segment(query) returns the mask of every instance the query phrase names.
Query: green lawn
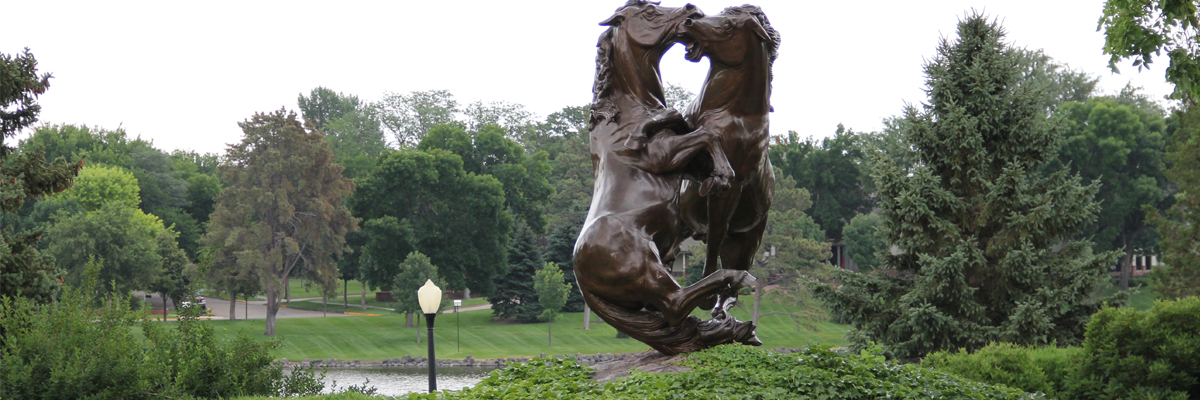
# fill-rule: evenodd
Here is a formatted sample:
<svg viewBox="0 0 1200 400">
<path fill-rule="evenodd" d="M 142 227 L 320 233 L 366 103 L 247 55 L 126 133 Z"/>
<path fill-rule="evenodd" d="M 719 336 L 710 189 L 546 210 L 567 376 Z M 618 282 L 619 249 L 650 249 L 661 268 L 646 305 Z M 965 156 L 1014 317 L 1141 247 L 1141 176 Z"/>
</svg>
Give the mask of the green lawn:
<svg viewBox="0 0 1200 400">
<path fill-rule="evenodd" d="M 1154 304 L 1156 297 L 1155 292 L 1149 288 L 1149 277 L 1142 276 L 1131 279 L 1130 284 L 1130 291 L 1136 290 L 1136 293 L 1132 293 L 1130 297 L 1130 307 L 1143 311 L 1150 309 Z M 1119 289 L 1118 285 L 1114 284 L 1103 291 L 1103 295 L 1107 296 L 1116 293 Z"/>
<path fill-rule="evenodd" d="M 554 348 L 546 348 L 547 323 L 521 324 L 501 324 L 493 322 L 490 310 L 461 312 L 461 351 L 456 350 L 456 316 L 452 314 L 438 316 L 435 343 L 440 358 L 463 358 L 469 355 L 479 358 L 528 357 L 540 354 L 585 354 L 634 352 L 648 350 L 648 346 L 632 339 L 615 339 L 616 331 L 606 324 L 593 323 L 590 330 L 581 330 L 582 313 L 565 313 L 554 324 Z M 294 360 L 306 358 L 320 359 L 331 358 L 346 360 L 373 360 L 426 354 L 427 343 L 416 343 L 417 332 L 424 333 L 425 329 L 404 328 L 404 316 L 384 311 L 381 316 L 278 319 L 276 329 L 282 345 L 272 352 L 276 357 Z M 799 330 L 787 316 L 773 315 L 762 318 L 758 332 L 766 347 L 773 348 L 783 347 L 798 348 L 813 343 L 845 344 L 844 335 L 849 327 L 826 322 L 819 325 L 820 331 Z M 244 321 L 212 321 L 212 326 L 219 335 L 232 336 L 241 331 L 260 339 L 263 328 L 263 320 Z M 741 320 L 749 318 L 743 311 L 734 310 Z M 775 308 L 767 306 L 763 310 L 770 311 Z"/>
</svg>

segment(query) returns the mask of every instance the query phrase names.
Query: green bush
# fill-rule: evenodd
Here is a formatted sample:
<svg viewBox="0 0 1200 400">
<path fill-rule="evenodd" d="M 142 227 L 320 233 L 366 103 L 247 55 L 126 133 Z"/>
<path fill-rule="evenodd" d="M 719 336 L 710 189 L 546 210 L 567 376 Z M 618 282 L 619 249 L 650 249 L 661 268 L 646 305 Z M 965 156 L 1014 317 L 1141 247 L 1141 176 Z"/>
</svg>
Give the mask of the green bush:
<svg viewBox="0 0 1200 400">
<path fill-rule="evenodd" d="M 409 394 L 409 399 L 526 399 L 549 398 L 585 399 L 636 399 L 799 398 L 861 399 L 894 398 L 898 399 L 935 398 L 958 399 L 1018 399 L 1043 397 L 1000 385 L 988 385 L 918 367 L 891 362 L 876 353 L 865 352 L 855 355 L 840 355 L 826 348 L 812 347 L 800 353 L 786 354 L 740 345 L 726 345 L 689 355 L 683 364 L 693 369 L 687 372 L 655 374 L 634 371 L 630 377 L 602 383 L 590 380 L 591 373 L 572 359 L 537 358 L 524 364 L 511 364 L 508 368 L 497 371 L 474 387 L 458 392 L 441 392 L 434 394 Z"/>
<path fill-rule="evenodd" d="M 1041 392 L 1052 398 L 1060 397 L 1062 386 L 1073 373 L 1072 369 L 1080 358 L 1081 348 L 1027 347 L 1006 343 L 993 343 L 974 353 L 969 353 L 961 350 L 956 353 L 942 351 L 931 354 L 921 361 L 921 366 L 978 381 L 1009 386 L 1031 392 Z"/>
<path fill-rule="evenodd" d="M 1106 307 L 1096 313 L 1088 325 L 1083 350 L 1083 359 L 1079 366 L 1079 379 L 1071 384 L 1069 388 L 1075 398 L 1097 399 L 1146 398 L 1200 399 L 1200 297 L 1190 297 L 1174 301 L 1159 301 L 1148 311 Z"/>
<path fill-rule="evenodd" d="M 1094 315 L 1087 326 L 1082 347 L 1060 348 L 1031 348 L 1007 344 L 992 344 L 972 354 L 964 353 L 950 354 L 943 352 L 930 354 L 921 365 L 983 382 L 1006 385 L 1063 399 L 1200 399 L 1200 298 L 1192 297 L 1176 301 L 1159 301 L 1148 311 L 1125 308 L 1104 307 Z"/>
<path fill-rule="evenodd" d="M 127 298 L 107 297 L 99 307 L 93 295 L 99 267 L 89 262 L 84 285 L 64 291 L 61 301 L 45 305 L 37 305 L 25 299 L 4 297 L 0 302 L 0 399 L 43 399 L 47 398 L 96 399 L 213 398 L 247 395 L 290 395 L 319 393 L 324 386 L 311 370 L 285 375 L 279 365 L 273 365 L 269 352 L 278 342 L 257 342 L 245 336 L 229 341 L 215 340 L 211 326 L 185 315 L 174 330 L 165 329 L 142 312 L 132 312 Z M 134 337 L 134 329 L 141 322 L 145 341 Z"/>
</svg>

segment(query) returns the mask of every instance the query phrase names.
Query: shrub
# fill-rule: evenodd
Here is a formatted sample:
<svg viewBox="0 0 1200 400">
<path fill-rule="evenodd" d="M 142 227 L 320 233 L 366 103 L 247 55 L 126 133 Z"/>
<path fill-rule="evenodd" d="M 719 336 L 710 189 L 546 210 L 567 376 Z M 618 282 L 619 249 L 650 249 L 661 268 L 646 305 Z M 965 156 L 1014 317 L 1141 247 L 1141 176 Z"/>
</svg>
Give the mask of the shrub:
<svg viewBox="0 0 1200 400">
<path fill-rule="evenodd" d="M 89 261 L 83 286 L 67 289 L 59 302 L 39 306 L 26 299 L 4 297 L 0 302 L 0 398 L 38 399 L 43 398 L 136 399 L 169 398 L 216 398 L 249 395 L 290 395 L 319 393 L 324 386 L 311 370 L 285 375 L 280 365 L 273 365 L 269 352 L 278 342 L 257 342 L 244 335 L 233 341 L 216 340 L 210 326 L 190 316 L 182 317 L 176 329 L 170 330 L 129 308 L 132 300 L 114 296 L 105 299 L 98 308 L 93 297 L 99 266 Z M 134 336 L 134 329 L 141 320 L 145 341 Z"/>
<path fill-rule="evenodd" d="M 1059 398 L 1063 383 L 1073 374 L 1071 370 L 1080 358 L 1081 348 L 1075 347 L 1064 348 L 1050 347 L 1027 347 L 1006 343 L 993 343 L 974 353 L 968 353 L 964 350 L 954 353 L 942 351 L 931 354 L 921 361 L 921 366 L 931 368 L 943 372 L 986 383 L 1001 384 L 1031 392 L 1039 392 L 1053 398 Z"/>
<path fill-rule="evenodd" d="M 1080 365 L 1080 379 L 1072 383 L 1070 388 L 1075 398 L 1102 399 L 1133 398 L 1161 398 L 1196 399 L 1200 396 L 1200 297 L 1190 297 L 1175 301 L 1158 301 L 1149 311 L 1139 311 L 1134 309 L 1105 307 L 1095 314 L 1087 327 L 1086 339 L 1083 345 L 1083 359 Z"/>
<path fill-rule="evenodd" d="M 410 394 L 409 399 L 519 399 L 554 398 L 621 399 L 797 398 L 869 399 L 884 398 L 1015 399 L 1040 397 L 1001 385 L 988 385 L 918 367 L 887 361 L 879 354 L 865 351 L 856 355 L 840 355 L 826 348 L 812 347 L 800 353 L 786 354 L 740 345 L 728 345 L 690 354 L 683 364 L 693 369 L 687 372 L 655 374 L 634 371 L 630 377 L 603 383 L 590 381 L 590 372 L 572 359 L 539 358 L 498 371 L 474 387 L 458 392 L 441 392 L 434 394 Z"/>
</svg>

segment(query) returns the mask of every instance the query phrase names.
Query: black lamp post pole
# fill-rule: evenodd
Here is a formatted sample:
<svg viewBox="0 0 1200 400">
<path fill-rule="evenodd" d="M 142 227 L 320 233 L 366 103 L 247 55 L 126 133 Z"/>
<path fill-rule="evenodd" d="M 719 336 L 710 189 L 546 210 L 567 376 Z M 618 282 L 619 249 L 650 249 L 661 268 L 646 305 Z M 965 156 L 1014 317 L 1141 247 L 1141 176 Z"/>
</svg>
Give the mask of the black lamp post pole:
<svg viewBox="0 0 1200 400">
<path fill-rule="evenodd" d="M 428 334 L 428 355 L 429 377 L 429 392 L 432 393 L 436 391 L 436 363 L 434 347 L 434 320 L 436 316 L 436 313 L 432 314 L 424 314 L 427 320 Z"/>
</svg>

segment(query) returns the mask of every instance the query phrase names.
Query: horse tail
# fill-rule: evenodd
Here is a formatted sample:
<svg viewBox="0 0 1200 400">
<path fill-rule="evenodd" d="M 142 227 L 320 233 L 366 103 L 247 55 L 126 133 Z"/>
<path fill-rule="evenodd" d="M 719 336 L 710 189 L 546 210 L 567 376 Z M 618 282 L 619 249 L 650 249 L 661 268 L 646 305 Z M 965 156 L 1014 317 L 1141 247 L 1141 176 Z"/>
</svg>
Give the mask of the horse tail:
<svg viewBox="0 0 1200 400">
<path fill-rule="evenodd" d="M 661 312 L 646 310 L 632 311 L 612 304 L 583 290 L 583 297 L 590 308 L 604 321 L 618 330 L 666 355 L 673 355 L 701 350 L 723 344 L 735 342 L 737 338 L 752 335 L 753 329 L 752 323 L 738 321 L 731 317 L 714 319 L 703 321 L 694 316 L 689 316 L 677 326 L 671 327 Z"/>
</svg>

